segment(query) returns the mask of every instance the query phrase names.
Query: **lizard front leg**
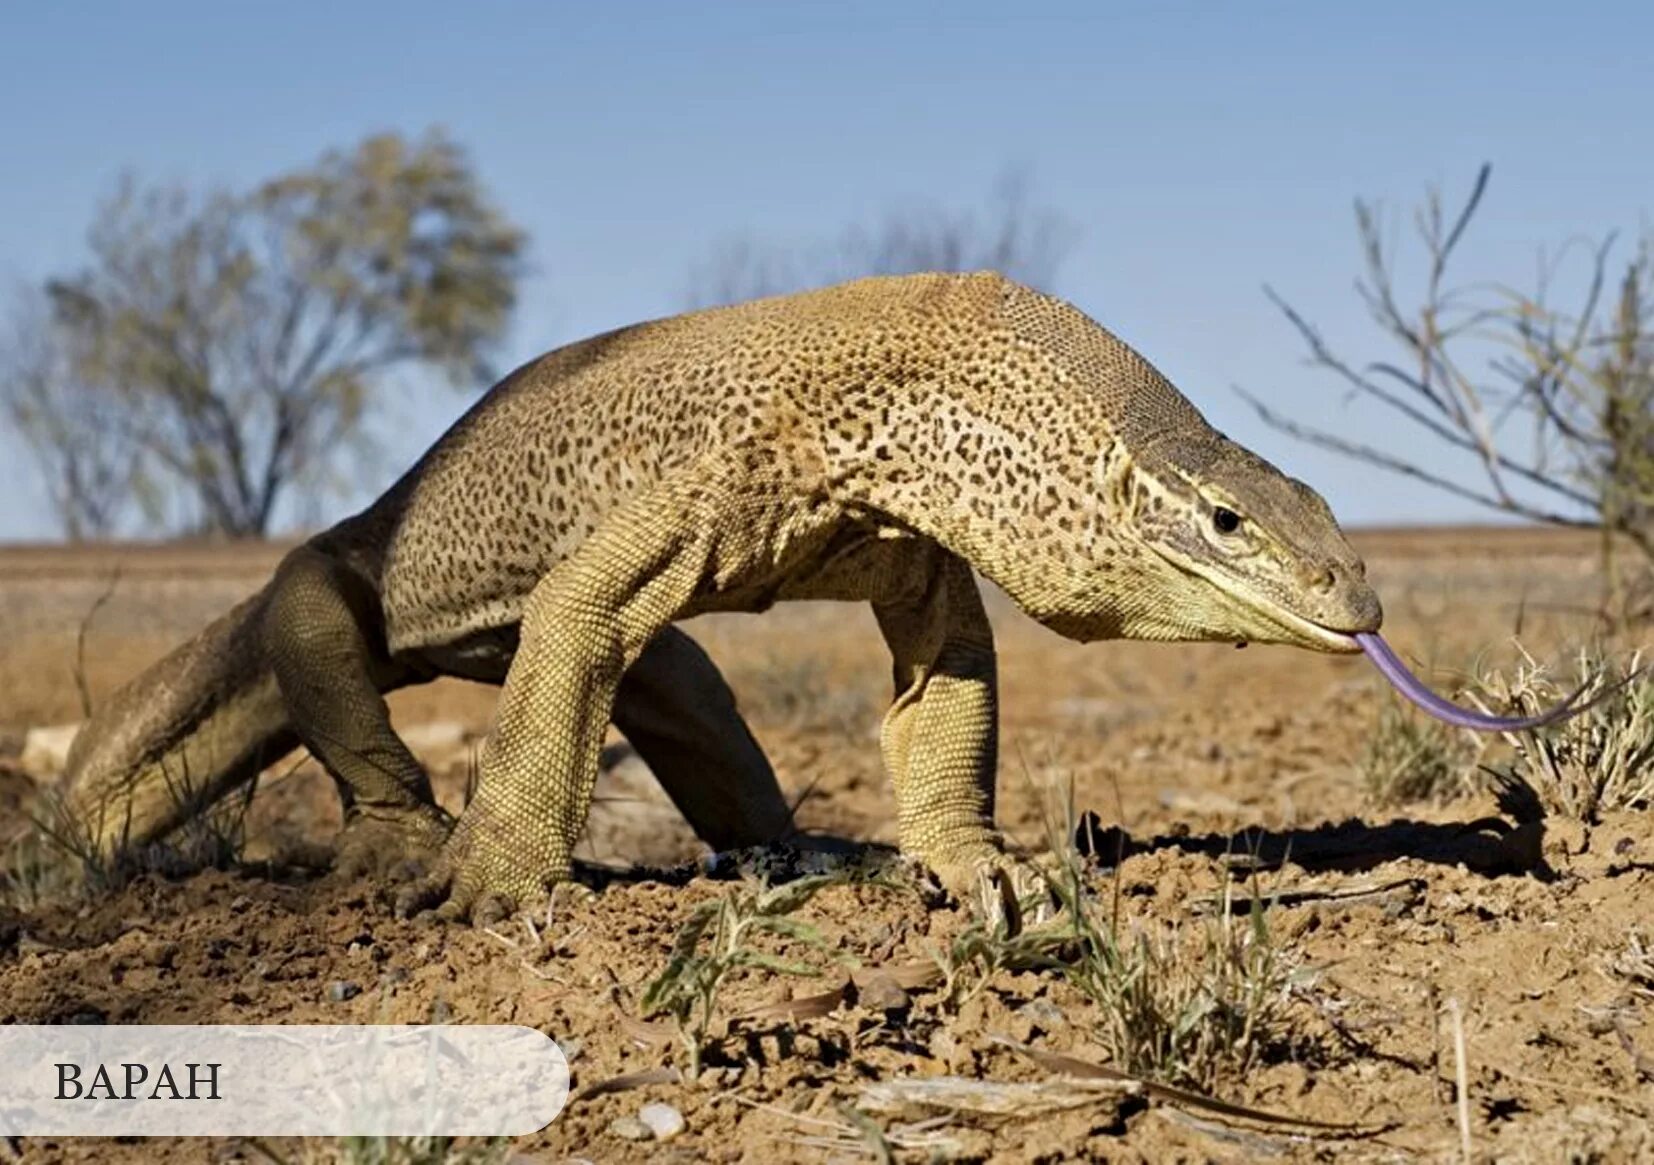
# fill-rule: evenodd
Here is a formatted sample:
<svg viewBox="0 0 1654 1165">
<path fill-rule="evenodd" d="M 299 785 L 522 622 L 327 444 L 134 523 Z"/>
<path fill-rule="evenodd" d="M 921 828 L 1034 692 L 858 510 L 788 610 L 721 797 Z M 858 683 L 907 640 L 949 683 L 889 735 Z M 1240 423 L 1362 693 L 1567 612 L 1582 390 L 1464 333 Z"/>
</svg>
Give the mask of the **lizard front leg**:
<svg viewBox="0 0 1654 1165">
<path fill-rule="evenodd" d="M 944 555 L 937 563 L 924 590 L 916 596 L 874 604 L 874 613 L 894 659 L 895 698 L 881 728 L 881 747 L 897 800 L 900 848 L 926 862 L 956 891 L 973 882 L 979 870 L 1002 859 L 1001 840 L 993 824 L 997 747 L 997 697 L 996 662 L 992 633 L 970 568 L 956 556 Z"/>
<path fill-rule="evenodd" d="M 570 874 L 573 848 L 586 823 L 604 739 L 621 678 L 649 644 L 685 608 L 702 582 L 709 552 L 709 528 L 692 500 L 664 487 L 626 504 L 533 588 L 522 611 L 519 645 L 505 680 L 495 722 L 484 747 L 476 793 L 459 820 L 433 875 L 399 894 L 397 912 L 405 914 L 441 901 L 440 914 L 449 918 L 497 916 L 543 893 Z"/>
</svg>

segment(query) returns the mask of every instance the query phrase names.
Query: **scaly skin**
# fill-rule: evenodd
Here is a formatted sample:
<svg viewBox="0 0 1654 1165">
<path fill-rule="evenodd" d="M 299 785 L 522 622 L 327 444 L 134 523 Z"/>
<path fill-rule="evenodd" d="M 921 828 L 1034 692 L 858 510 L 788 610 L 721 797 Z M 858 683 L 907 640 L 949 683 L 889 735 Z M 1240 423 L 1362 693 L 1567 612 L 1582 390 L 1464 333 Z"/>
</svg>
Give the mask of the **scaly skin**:
<svg viewBox="0 0 1654 1165">
<path fill-rule="evenodd" d="M 337 777 L 355 829 L 369 823 L 403 840 L 391 849 L 424 852 L 445 828 L 420 768 L 389 727 L 383 692 L 443 674 L 504 683 L 497 720 L 483 752 L 477 793 L 404 908 L 438 903 L 453 916 L 524 903 L 570 873 L 570 853 L 586 820 L 606 723 L 627 731 L 702 837 L 719 846 L 767 841 L 789 828 L 780 789 L 711 663 L 671 624 L 704 611 L 758 611 L 787 598 L 869 601 L 892 654 L 895 695 L 880 738 L 898 804 L 900 845 L 959 886 L 1004 859 L 992 819 L 997 734 L 994 647 L 973 574 L 989 577 L 1033 617 L 1073 639 L 1256 640 L 1351 652 L 1351 633 L 1378 628 L 1380 606 L 1324 501 L 1218 433 L 1139 355 L 1071 307 L 991 274 L 884 278 L 637 325 L 558 350 L 519 369 L 489 393 L 379 502 L 292 553 L 262 596 L 140 679 L 83 733 L 70 763 L 87 817 L 130 822 L 127 837 L 148 837 L 178 819 L 154 773 L 207 740 L 217 742 L 192 805 L 245 777 L 292 733 Z"/>
</svg>

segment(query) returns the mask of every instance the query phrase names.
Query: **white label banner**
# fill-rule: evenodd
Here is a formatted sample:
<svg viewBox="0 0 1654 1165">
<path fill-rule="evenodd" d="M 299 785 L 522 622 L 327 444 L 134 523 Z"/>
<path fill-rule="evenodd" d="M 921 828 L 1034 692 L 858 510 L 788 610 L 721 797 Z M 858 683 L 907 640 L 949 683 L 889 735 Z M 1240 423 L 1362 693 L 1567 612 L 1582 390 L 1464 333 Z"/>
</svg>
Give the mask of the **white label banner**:
<svg viewBox="0 0 1654 1165">
<path fill-rule="evenodd" d="M 548 1036 L 527 1027 L 502 1025 L 0 1025 L 0 1134 L 23 1136 L 183 1135 L 188 1136 L 515 1136 L 535 1132 L 556 1117 L 568 1099 L 569 1071 L 563 1052 Z"/>
</svg>

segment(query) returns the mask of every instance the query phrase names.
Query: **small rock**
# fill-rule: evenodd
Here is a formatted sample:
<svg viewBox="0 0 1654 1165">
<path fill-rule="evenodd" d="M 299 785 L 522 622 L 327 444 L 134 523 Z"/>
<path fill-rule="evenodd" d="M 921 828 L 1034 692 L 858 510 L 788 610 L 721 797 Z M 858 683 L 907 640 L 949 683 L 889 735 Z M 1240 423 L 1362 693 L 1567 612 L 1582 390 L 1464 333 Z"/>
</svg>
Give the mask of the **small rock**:
<svg viewBox="0 0 1654 1165">
<path fill-rule="evenodd" d="M 326 990 L 326 996 L 329 1002 L 338 1003 L 346 1001 L 355 997 L 360 994 L 362 989 L 359 984 L 351 981 L 338 980 L 328 983 Z"/>
<path fill-rule="evenodd" d="M 578 1038 L 572 1037 L 556 1041 L 566 1061 L 571 1064 L 579 1057 L 583 1049 L 583 1041 Z"/>
<path fill-rule="evenodd" d="M 652 1139 L 654 1134 L 650 1127 L 637 1117 L 623 1116 L 612 1121 L 607 1130 L 614 1135 L 630 1141 L 644 1141 Z"/>
<path fill-rule="evenodd" d="M 38 781 L 53 781 L 60 774 L 65 766 L 70 746 L 81 725 L 77 723 L 30 728 L 25 735 L 18 762 L 25 772 Z"/>
<path fill-rule="evenodd" d="M 410 975 L 408 969 L 400 965 L 393 965 L 384 972 L 382 978 L 384 983 L 393 986 L 409 981 Z"/>
<path fill-rule="evenodd" d="M 681 1133 L 685 1127 L 685 1121 L 681 1113 L 672 1105 L 660 1102 L 643 1105 L 638 1114 L 637 1120 L 646 1127 L 656 1139 L 665 1141 Z"/>
<path fill-rule="evenodd" d="M 1045 999 L 1032 999 L 1018 1008 L 1018 1012 L 1034 1024 L 1047 1031 L 1064 1026 L 1066 1022 L 1065 1014 L 1056 1005 Z"/>
<path fill-rule="evenodd" d="M 870 974 L 857 988 L 857 1000 L 864 1008 L 888 1012 L 905 1010 L 911 1006 L 911 999 L 908 993 L 891 975 L 883 973 Z"/>
<path fill-rule="evenodd" d="M 251 900 L 249 896 L 245 894 L 238 895 L 230 902 L 229 907 L 232 913 L 241 914 L 251 905 Z"/>
</svg>

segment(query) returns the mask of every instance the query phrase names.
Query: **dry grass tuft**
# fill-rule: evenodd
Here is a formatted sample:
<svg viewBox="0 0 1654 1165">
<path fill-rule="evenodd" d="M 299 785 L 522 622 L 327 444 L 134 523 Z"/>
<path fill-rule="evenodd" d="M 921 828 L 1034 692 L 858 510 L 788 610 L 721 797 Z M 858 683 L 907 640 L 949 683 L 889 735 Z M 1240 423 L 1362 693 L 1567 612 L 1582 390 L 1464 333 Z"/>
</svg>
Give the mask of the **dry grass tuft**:
<svg viewBox="0 0 1654 1165">
<path fill-rule="evenodd" d="M 1633 927 L 1628 934 L 1624 948 L 1613 953 L 1605 962 L 1605 969 L 1611 977 L 1629 982 L 1637 993 L 1647 999 L 1654 1000 L 1654 943 L 1641 929 Z"/>
<path fill-rule="evenodd" d="M 1117 879 L 1106 903 L 1093 890 L 1095 875 L 1073 844 L 1071 798 L 1054 814 L 1047 796 L 1047 822 L 1054 867 L 1046 872 L 1046 890 L 1061 910 L 1052 923 L 1023 931 L 1001 917 L 973 923 L 937 959 L 945 975 L 948 1000 L 970 998 L 1001 970 L 1047 970 L 1061 974 L 1096 1006 L 1093 1029 L 1119 1069 L 1142 1079 L 1213 1093 L 1238 1083 L 1268 1049 L 1292 1042 L 1294 996 L 1309 978 L 1298 957 L 1269 926 L 1263 897 L 1255 881 L 1243 906 L 1228 892 L 1217 915 L 1194 922 L 1123 921 Z M 1022 915 L 1030 917 L 1040 904 L 1033 896 L 1022 903 Z"/>
<path fill-rule="evenodd" d="M 1576 663 L 1577 682 L 1569 686 L 1524 651 L 1525 662 L 1510 673 L 1489 672 L 1478 679 L 1490 702 L 1529 715 L 1566 698 L 1576 686 L 1583 689 L 1581 698 L 1590 701 L 1612 685 L 1623 684 L 1592 708 L 1560 724 L 1535 731 L 1507 735 L 1514 756 L 1494 771 L 1498 777 L 1531 787 L 1547 812 L 1594 824 L 1605 811 L 1654 808 L 1654 686 L 1642 678 L 1626 683 L 1641 667 L 1640 651 L 1618 665 L 1599 648 L 1580 649 Z"/>
<path fill-rule="evenodd" d="M 1245 908 L 1228 894 L 1218 915 L 1192 923 L 1119 923 L 1117 903 L 1108 911 L 1065 871 L 1054 883 L 1078 946 L 1079 957 L 1064 973 L 1097 1007 L 1096 1031 L 1120 1068 L 1141 1078 L 1215 1094 L 1238 1084 L 1270 1048 L 1291 1042 L 1293 995 L 1309 979 L 1295 955 L 1269 927 L 1264 902 L 1254 882 Z"/>
<path fill-rule="evenodd" d="M 46 902 L 114 894 L 136 878 L 150 873 L 177 880 L 207 869 L 227 869 L 240 864 L 245 847 L 246 819 L 255 785 L 250 783 L 243 794 L 189 814 L 183 824 L 163 839 L 143 845 L 120 844 L 109 854 L 101 852 L 94 839 L 101 833 L 100 823 L 87 821 L 76 815 L 59 789 L 45 790 L 29 816 L 31 827 L 9 843 L 0 859 L 0 903 L 27 910 Z M 169 795 L 189 800 L 189 789 L 181 783 L 171 786 Z"/>
<path fill-rule="evenodd" d="M 509 1142 L 502 1138 L 466 1143 L 452 1137 L 430 1136 L 365 1136 L 303 1142 L 295 1155 L 290 1155 L 268 1142 L 256 1139 L 248 1143 L 254 1152 L 272 1165 L 500 1165 L 512 1158 Z"/>
<path fill-rule="evenodd" d="M 1376 805 L 1392 806 L 1425 801 L 1442 803 L 1474 792 L 1476 768 L 1482 745 L 1467 733 L 1424 716 L 1391 699 L 1382 704 L 1377 721 L 1357 765 L 1364 788 Z"/>
</svg>

